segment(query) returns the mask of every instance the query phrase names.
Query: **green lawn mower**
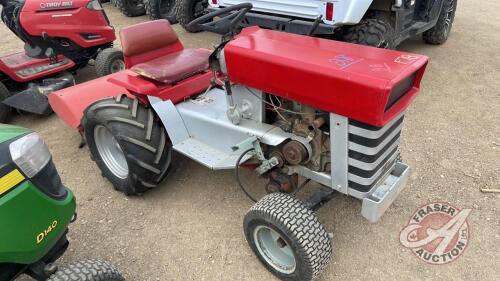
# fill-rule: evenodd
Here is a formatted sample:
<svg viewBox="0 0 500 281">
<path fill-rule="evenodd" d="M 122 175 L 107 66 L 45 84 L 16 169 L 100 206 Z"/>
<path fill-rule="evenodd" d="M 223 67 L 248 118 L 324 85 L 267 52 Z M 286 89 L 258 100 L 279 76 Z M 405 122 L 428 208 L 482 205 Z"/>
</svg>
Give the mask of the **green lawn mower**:
<svg viewBox="0 0 500 281">
<path fill-rule="evenodd" d="M 76 262 L 63 269 L 59 270 L 55 262 L 65 251 L 68 247 L 69 243 L 67 239 L 68 225 L 76 219 L 76 204 L 74 194 L 63 185 L 53 162 L 47 146 L 38 134 L 28 129 L 4 124 L 0 124 L 0 281 L 13 280 L 23 274 L 29 275 L 36 280 L 60 281 L 64 280 L 85 281 L 124 281 L 123 277 L 111 264 L 98 260 L 87 260 Z"/>
</svg>

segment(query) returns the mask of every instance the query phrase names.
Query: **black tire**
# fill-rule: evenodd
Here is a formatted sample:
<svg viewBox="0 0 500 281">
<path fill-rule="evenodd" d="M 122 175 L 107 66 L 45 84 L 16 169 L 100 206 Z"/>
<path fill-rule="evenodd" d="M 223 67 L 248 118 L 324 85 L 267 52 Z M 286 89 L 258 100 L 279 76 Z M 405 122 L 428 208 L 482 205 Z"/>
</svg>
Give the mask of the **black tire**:
<svg viewBox="0 0 500 281">
<path fill-rule="evenodd" d="M 394 49 L 395 47 L 393 38 L 394 34 L 392 26 L 384 21 L 379 19 L 363 19 L 359 24 L 352 26 L 343 28 L 342 41 L 352 43 L 376 47 L 386 49 Z"/>
<path fill-rule="evenodd" d="M 92 157 L 102 172 L 102 175 L 108 179 L 116 189 L 128 195 L 137 195 L 157 186 L 165 177 L 171 161 L 171 144 L 161 123 L 155 117 L 153 110 L 142 105 L 136 99 L 132 99 L 122 95 L 115 98 L 110 98 L 95 102 L 86 109 L 81 122 Z M 106 160 L 102 157 L 96 142 L 96 134 L 98 130 L 105 130 L 112 135 L 126 161 L 127 169 L 123 175 L 118 174 L 108 167 Z"/>
<path fill-rule="evenodd" d="M 126 16 L 131 17 L 135 17 L 145 15 L 146 12 L 145 7 L 143 0 L 115 0 L 115 4 L 118 9 Z"/>
<path fill-rule="evenodd" d="M 108 48 L 99 52 L 95 60 L 95 69 L 97 77 L 105 76 L 125 69 L 125 66 L 123 54 L 121 50 L 114 48 Z"/>
<path fill-rule="evenodd" d="M 124 277 L 121 274 L 115 267 L 107 262 L 102 261 L 93 259 L 88 259 L 90 260 L 77 261 L 64 268 L 59 270 L 46 281 L 125 281 Z"/>
<path fill-rule="evenodd" d="M 301 201 L 285 193 L 272 193 L 264 197 L 255 204 L 246 214 L 244 220 L 244 230 L 247 241 L 254 252 L 262 263 L 275 275 L 282 280 L 297 281 L 308 281 L 317 277 L 326 267 L 331 259 L 332 251 L 332 244 L 329 235 L 324 227 L 319 221 L 317 217 L 311 210 L 307 209 Z M 263 230 L 267 231 L 268 228 L 273 230 L 281 236 L 275 243 L 281 242 L 283 247 L 290 247 L 295 260 L 294 267 L 287 268 L 284 264 L 281 266 L 271 264 L 267 259 L 272 259 L 267 253 L 265 258 L 260 250 L 258 245 L 262 245 L 265 239 L 259 240 L 258 233 Z M 271 247 L 260 247 L 265 252 L 270 252 Z M 276 267 L 283 269 L 278 271 Z"/>
<path fill-rule="evenodd" d="M 6 123 L 10 115 L 11 108 L 3 103 L 3 100 L 10 96 L 10 92 L 9 91 L 1 81 L 0 84 L 0 123 Z"/>
<path fill-rule="evenodd" d="M 451 31 L 457 7 L 457 0 L 444 0 L 442 8 L 437 22 L 435 26 L 428 30 L 423 33 L 423 39 L 425 43 L 434 45 L 438 45 L 442 44 L 447 41 L 448 38 Z"/>
<path fill-rule="evenodd" d="M 145 2 L 145 6 L 147 14 L 149 15 L 150 19 L 154 20 L 159 19 L 166 19 L 171 23 L 169 24 L 174 24 L 178 23 L 176 18 L 175 7 L 175 0 L 150 0 Z"/>
<path fill-rule="evenodd" d="M 208 0 L 177 0 L 175 7 L 175 13 L 178 21 L 185 30 L 192 33 L 200 32 L 201 30 L 197 28 L 189 28 L 187 27 L 190 22 L 206 13 L 206 9 L 208 6 Z"/>
</svg>

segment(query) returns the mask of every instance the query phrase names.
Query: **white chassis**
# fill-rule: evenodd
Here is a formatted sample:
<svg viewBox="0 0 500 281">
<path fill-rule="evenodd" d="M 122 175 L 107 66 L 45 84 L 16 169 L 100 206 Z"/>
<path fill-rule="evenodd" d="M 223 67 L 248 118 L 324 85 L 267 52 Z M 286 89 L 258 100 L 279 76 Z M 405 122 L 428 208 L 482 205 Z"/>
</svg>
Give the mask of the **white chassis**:
<svg viewBox="0 0 500 281">
<path fill-rule="evenodd" d="M 163 123 L 175 150 L 213 170 L 234 169 L 238 159 L 244 151 L 261 144 L 276 146 L 291 139 L 301 142 L 310 153 L 312 149 L 307 139 L 284 131 L 276 126 L 263 123 L 265 113 L 262 102 L 263 92 L 238 85 L 232 85 L 232 100 L 228 99 L 225 91 L 217 88 L 211 89 L 194 100 L 188 100 L 175 105 L 169 100 L 163 101 L 155 97 L 149 97 L 149 101 Z M 349 124 L 348 118 L 330 112 L 331 173 L 313 171 L 303 166 L 290 166 L 288 174 L 296 173 L 339 192 L 362 200 L 362 216 L 374 223 L 379 219 L 405 186 L 409 173 L 409 167 L 400 161 L 394 161 L 400 153 L 389 154 L 390 148 L 379 159 L 391 159 L 387 165 L 391 165 L 380 169 L 371 177 L 376 179 L 382 172 L 386 175 L 365 193 L 349 187 L 349 181 L 361 184 L 372 184 L 371 179 L 361 178 L 348 172 L 349 165 L 365 169 L 372 169 L 380 163 L 366 164 L 349 157 L 347 151 L 352 150 L 375 156 L 387 144 L 386 140 L 376 147 L 366 147 L 348 141 L 348 133 L 361 135 L 368 138 L 378 138 L 388 130 L 400 117 L 396 118 L 378 131 L 369 131 Z M 237 123 L 228 119 L 228 109 L 232 102 L 241 114 L 241 118 Z M 401 124 L 391 135 L 397 134 L 401 128 Z M 396 147 L 400 144 L 398 139 L 391 147 Z M 246 161 L 252 155 L 248 155 L 241 160 Z"/>
</svg>

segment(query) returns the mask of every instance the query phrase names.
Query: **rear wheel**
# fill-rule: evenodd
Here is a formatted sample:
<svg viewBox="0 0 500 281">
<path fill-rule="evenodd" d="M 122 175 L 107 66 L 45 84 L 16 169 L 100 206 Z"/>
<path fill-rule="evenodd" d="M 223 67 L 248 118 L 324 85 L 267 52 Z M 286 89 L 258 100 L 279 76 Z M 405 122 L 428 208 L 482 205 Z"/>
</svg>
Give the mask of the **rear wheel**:
<svg viewBox="0 0 500 281">
<path fill-rule="evenodd" d="M 442 44 L 447 41 L 453 25 L 455 14 L 457 6 L 457 0 L 444 0 L 443 6 L 437 22 L 435 26 L 428 30 L 423 33 L 423 39 L 425 43 L 436 45 Z"/>
<path fill-rule="evenodd" d="M 144 0 L 119 0 L 115 0 L 115 4 L 118 9 L 126 16 L 131 17 L 135 17 L 144 15 L 146 12 L 144 2 Z"/>
<path fill-rule="evenodd" d="M 307 281 L 314 279 L 325 269 L 331 259 L 332 247 L 330 238 L 326 230 L 313 212 L 305 207 L 302 202 L 288 194 L 282 193 L 272 193 L 262 198 L 249 210 L 244 219 L 244 231 L 248 243 L 261 262 L 274 274 L 282 280 Z"/>
<path fill-rule="evenodd" d="M 151 108 L 140 105 L 136 99 L 131 99 L 123 95 L 115 98 L 106 99 L 94 103 L 86 109 L 82 122 L 87 142 L 93 159 L 102 171 L 103 176 L 109 180 L 116 189 L 130 195 L 142 194 L 149 189 L 157 186 L 165 177 L 171 161 L 171 146 L 166 133 L 159 121 L 155 120 L 155 116 Z"/>
<path fill-rule="evenodd" d="M 108 75 L 125 69 L 125 64 L 122 51 L 115 48 L 108 48 L 101 51 L 97 56 L 95 60 L 95 69 L 97 77 L 100 77 Z"/>
<path fill-rule="evenodd" d="M 175 9 L 175 0 L 150 0 L 145 3 L 146 10 L 149 15 L 150 19 L 156 20 L 157 19 L 167 19 L 171 24 L 175 24 L 178 22 L 176 18 Z"/>
<path fill-rule="evenodd" d="M 187 28 L 188 24 L 195 19 L 205 14 L 208 6 L 208 1 L 204 0 L 177 0 L 175 6 L 175 13 L 177 17 L 178 22 L 183 26 L 183 28 L 189 32 L 200 32 L 201 30 L 195 27 Z"/>
<path fill-rule="evenodd" d="M 10 96 L 10 92 L 9 91 L 1 81 L 0 84 L 0 123 L 6 123 L 10 114 L 11 108 L 3 103 L 3 100 Z"/>
<path fill-rule="evenodd" d="M 72 263 L 67 267 L 57 271 L 57 272 L 50 277 L 47 281 L 98 281 L 125 281 L 124 277 L 121 274 L 114 266 L 106 262 L 98 260 L 90 260 L 90 259 Z"/>
<path fill-rule="evenodd" d="M 391 25 L 382 20 L 378 19 L 363 19 L 359 24 L 352 26 L 343 28 L 343 33 L 341 37 L 342 41 L 358 44 L 376 47 L 386 49 L 391 49 L 395 48 L 394 44 L 393 35 L 393 29 Z"/>
</svg>

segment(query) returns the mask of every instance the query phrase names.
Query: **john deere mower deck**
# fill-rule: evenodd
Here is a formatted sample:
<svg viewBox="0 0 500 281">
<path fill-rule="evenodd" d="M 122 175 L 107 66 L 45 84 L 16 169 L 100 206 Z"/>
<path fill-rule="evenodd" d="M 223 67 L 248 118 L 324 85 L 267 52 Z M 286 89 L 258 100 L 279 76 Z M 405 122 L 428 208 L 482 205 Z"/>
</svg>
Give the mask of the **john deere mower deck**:
<svg viewBox="0 0 500 281">
<path fill-rule="evenodd" d="M 205 15 L 190 23 L 191 28 L 224 34 L 222 42 L 213 52 L 203 49 L 185 49 L 168 22 L 160 20 L 123 28 L 120 35 L 127 70 L 56 92 L 48 98 L 54 110 L 69 125 L 80 130 L 88 144 L 94 160 L 116 189 L 129 194 L 139 194 L 159 185 L 166 176 L 174 150 L 213 170 L 234 169 L 236 182 L 251 199 L 258 202 L 249 210 L 244 219 L 244 232 L 251 249 L 270 271 L 283 280 L 313 280 L 328 265 L 332 252 L 331 236 L 317 218 L 315 211 L 331 199 L 336 192 L 349 195 L 362 200 L 361 214 L 372 223 L 379 220 L 405 186 L 410 168 L 399 159 L 399 145 L 405 111 L 417 95 L 427 62 L 426 56 L 392 51 L 251 27 L 240 30 L 238 26 L 253 5 L 239 4 Z M 268 180 L 264 188 L 269 194 L 259 200 L 251 195 L 241 183 L 238 172 L 245 168 Z M 303 202 L 294 195 L 311 180 L 324 187 Z"/>
</svg>

